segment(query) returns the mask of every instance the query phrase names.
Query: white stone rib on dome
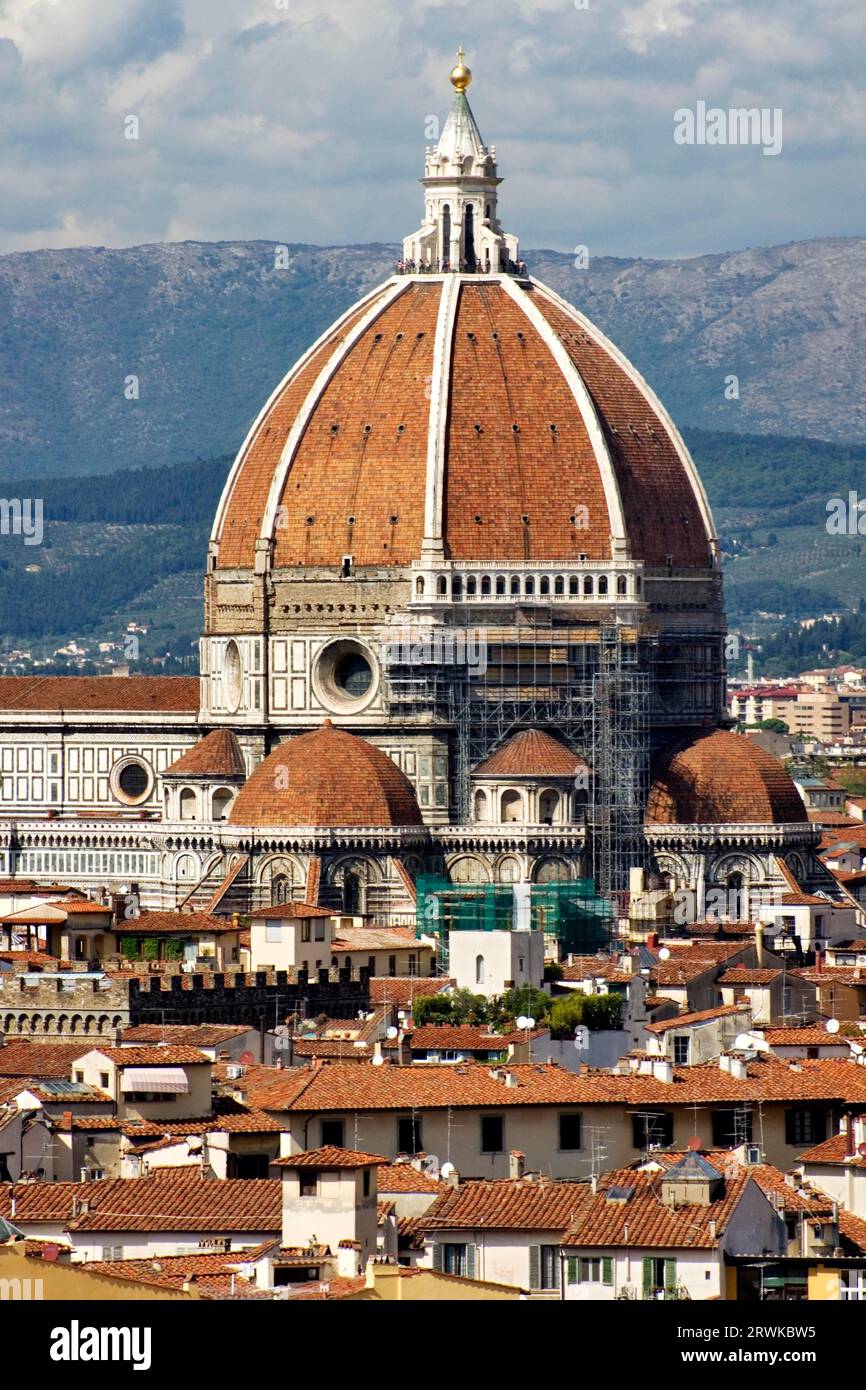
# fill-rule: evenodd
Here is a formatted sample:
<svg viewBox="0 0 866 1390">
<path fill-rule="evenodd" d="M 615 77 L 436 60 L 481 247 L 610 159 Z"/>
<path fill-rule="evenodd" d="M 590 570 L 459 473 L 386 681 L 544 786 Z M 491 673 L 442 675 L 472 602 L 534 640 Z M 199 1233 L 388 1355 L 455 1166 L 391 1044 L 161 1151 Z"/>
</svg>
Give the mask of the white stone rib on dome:
<svg viewBox="0 0 866 1390">
<path fill-rule="evenodd" d="M 532 302 L 526 291 L 521 289 L 507 276 L 502 276 L 500 283 L 502 288 L 521 309 L 551 353 L 558 368 L 570 387 L 591 443 L 603 486 L 611 529 L 612 556 L 627 557 L 629 546 L 624 511 L 617 478 L 595 407 L 578 370 L 551 325 Z"/>
<path fill-rule="evenodd" d="M 664 426 L 692 486 L 709 542 L 715 554 L 718 555 L 718 537 L 708 498 L 696 467 L 689 451 L 672 418 L 649 384 L 617 346 L 588 318 L 548 286 L 532 277 L 531 282 L 536 290 L 569 316 L 601 347 L 614 359 L 641 393 Z"/>
<path fill-rule="evenodd" d="M 315 342 L 296 360 L 274 389 L 255 418 L 237 454 L 222 491 L 215 516 L 210 539 L 211 543 L 218 543 L 221 537 L 226 512 L 249 449 L 272 407 L 291 382 L 305 367 L 322 346 L 338 334 L 342 326 L 354 316 L 364 304 L 374 301 L 383 294 L 391 281 L 376 286 L 365 294 L 342 314 L 335 322 L 331 323 Z"/>
<path fill-rule="evenodd" d="M 294 458 L 312 416 L 326 388 L 357 342 L 367 330 L 408 288 L 411 282 L 407 279 L 394 278 L 379 287 L 379 296 L 329 358 L 310 390 L 299 413 L 292 426 L 273 476 L 261 526 L 260 539 L 269 540 L 273 537 L 277 516 L 277 511 Z M 357 304 L 352 312 L 357 312 Z"/>
</svg>

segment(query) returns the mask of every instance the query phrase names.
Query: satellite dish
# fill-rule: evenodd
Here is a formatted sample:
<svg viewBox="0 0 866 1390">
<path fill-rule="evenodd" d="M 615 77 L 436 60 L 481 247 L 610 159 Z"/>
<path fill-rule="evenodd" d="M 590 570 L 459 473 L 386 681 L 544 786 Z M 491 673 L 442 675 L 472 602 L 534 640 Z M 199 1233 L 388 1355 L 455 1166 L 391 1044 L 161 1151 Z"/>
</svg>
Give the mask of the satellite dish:
<svg viewBox="0 0 866 1390">
<path fill-rule="evenodd" d="M 255 1057 L 252 1051 L 246 1050 L 241 1055 L 239 1060 L 242 1064 L 247 1066 L 255 1064 Z"/>
<path fill-rule="evenodd" d="M 386 1035 L 388 1039 L 392 1040 L 398 1037 L 398 1030 L 395 1026 L 390 1026 L 387 1030 Z"/>
<path fill-rule="evenodd" d="M 742 1033 L 736 1036 L 734 1043 L 734 1050 L 750 1050 L 754 1044 L 753 1040 L 748 1034 Z"/>
<path fill-rule="evenodd" d="M 451 1162 L 447 1162 L 441 1166 L 440 1174 L 443 1178 L 447 1178 L 454 1174 L 455 1170 L 454 1166 Z"/>
<path fill-rule="evenodd" d="M 528 1019 L 523 1015 L 519 1015 L 515 1021 L 517 1029 L 525 1029 L 529 1026 Z"/>
<path fill-rule="evenodd" d="M 697 1152 L 701 1150 L 702 1146 L 702 1142 L 699 1136 L 693 1136 L 688 1140 L 687 1149 L 692 1152 Z"/>
<path fill-rule="evenodd" d="M 439 1164 L 438 1157 L 434 1154 L 425 1154 L 421 1161 L 421 1167 L 422 1171 L 431 1176 L 438 1176 L 439 1172 Z"/>
<path fill-rule="evenodd" d="M 371 1060 L 371 1064 L 374 1066 L 379 1067 L 383 1065 L 385 1059 L 380 1055 L 374 1055 Z"/>
<path fill-rule="evenodd" d="M 827 1033 L 833 1035 L 839 1032 L 840 1028 L 840 1024 L 838 1020 L 834 1018 L 832 1018 L 826 1021 L 825 1028 Z"/>
<path fill-rule="evenodd" d="M 668 947 L 662 947 L 659 952 L 659 959 L 663 961 L 667 961 L 670 957 L 671 953 Z"/>
<path fill-rule="evenodd" d="M 866 1143 L 861 1143 L 858 1147 L 858 1155 L 861 1157 L 866 1157 Z"/>
</svg>

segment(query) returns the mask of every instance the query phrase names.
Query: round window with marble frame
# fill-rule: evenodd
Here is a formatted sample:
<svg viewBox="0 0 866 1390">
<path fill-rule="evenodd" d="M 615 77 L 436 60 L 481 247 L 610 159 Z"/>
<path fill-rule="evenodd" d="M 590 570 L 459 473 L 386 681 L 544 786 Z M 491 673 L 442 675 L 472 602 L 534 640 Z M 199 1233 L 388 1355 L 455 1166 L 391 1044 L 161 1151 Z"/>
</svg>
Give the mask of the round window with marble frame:
<svg viewBox="0 0 866 1390">
<path fill-rule="evenodd" d="M 111 770 L 109 777 L 109 785 L 114 798 L 127 806 L 140 806 L 148 800 L 152 793 L 155 782 L 155 771 L 144 758 L 135 754 L 129 754 L 117 760 Z"/>
<path fill-rule="evenodd" d="M 370 648 L 355 638 L 341 638 L 327 643 L 317 655 L 313 666 L 312 683 L 315 696 L 328 711 L 339 714 L 349 714 L 363 711 L 377 698 L 380 685 L 380 670 L 378 661 Z"/>
</svg>

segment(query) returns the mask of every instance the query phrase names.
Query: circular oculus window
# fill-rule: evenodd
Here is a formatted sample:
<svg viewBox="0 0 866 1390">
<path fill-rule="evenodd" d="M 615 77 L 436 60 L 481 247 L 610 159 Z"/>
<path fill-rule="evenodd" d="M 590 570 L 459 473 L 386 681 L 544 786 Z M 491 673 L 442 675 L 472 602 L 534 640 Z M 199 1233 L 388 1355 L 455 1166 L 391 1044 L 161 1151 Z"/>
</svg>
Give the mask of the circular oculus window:
<svg viewBox="0 0 866 1390">
<path fill-rule="evenodd" d="M 360 643 L 351 639 L 344 639 L 330 644 L 320 653 L 314 669 L 313 683 L 317 696 L 325 707 L 336 712 L 354 712 L 367 706 L 376 695 L 379 680 L 377 664 L 371 652 Z"/>
<path fill-rule="evenodd" d="M 110 778 L 111 790 L 116 798 L 128 805 L 138 805 L 148 798 L 153 788 L 154 776 L 152 769 L 142 760 L 132 756 L 119 761 L 113 769 Z"/>
</svg>

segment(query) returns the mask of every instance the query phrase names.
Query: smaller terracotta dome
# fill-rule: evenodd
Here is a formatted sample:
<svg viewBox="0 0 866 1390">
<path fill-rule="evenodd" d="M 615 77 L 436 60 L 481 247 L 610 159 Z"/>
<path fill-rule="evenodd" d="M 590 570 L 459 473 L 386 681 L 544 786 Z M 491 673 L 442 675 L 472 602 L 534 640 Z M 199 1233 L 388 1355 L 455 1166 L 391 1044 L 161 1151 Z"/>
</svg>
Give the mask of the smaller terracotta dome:
<svg viewBox="0 0 866 1390">
<path fill-rule="evenodd" d="M 246 776 L 246 769 L 242 752 L 236 736 L 230 729 L 217 729 L 204 737 L 165 770 L 164 776 L 235 778 Z"/>
<path fill-rule="evenodd" d="M 334 727 L 328 719 L 318 730 L 294 737 L 278 747 L 257 767 L 239 793 L 230 812 L 229 822 L 239 825 L 334 827 L 363 826 L 378 827 L 421 826 L 422 818 L 411 782 L 386 754 L 362 738 Z"/>
<path fill-rule="evenodd" d="M 650 824 L 805 824 L 809 819 L 795 784 L 781 763 L 744 736 L 717 729 L 667 746 L 657 755 L 647 806 L 646 822 Z"/>
<path fill-rule="evenodd" d="M 524 729 L 511 736 L 473 771 L 473 776 L 490 777 L 551 777 L 572 776 L 581 768 L 587 766 L 584 761 L 551 735 L 539 729 Z"/>
</svg>

